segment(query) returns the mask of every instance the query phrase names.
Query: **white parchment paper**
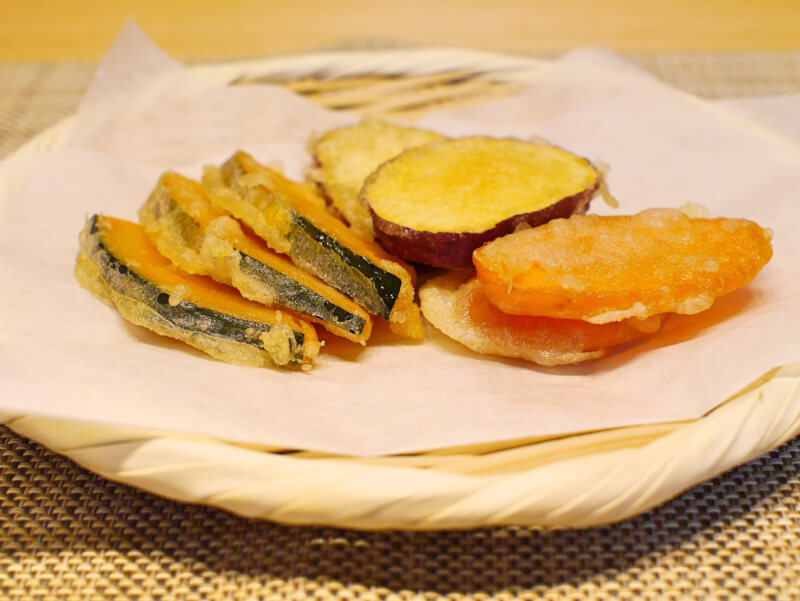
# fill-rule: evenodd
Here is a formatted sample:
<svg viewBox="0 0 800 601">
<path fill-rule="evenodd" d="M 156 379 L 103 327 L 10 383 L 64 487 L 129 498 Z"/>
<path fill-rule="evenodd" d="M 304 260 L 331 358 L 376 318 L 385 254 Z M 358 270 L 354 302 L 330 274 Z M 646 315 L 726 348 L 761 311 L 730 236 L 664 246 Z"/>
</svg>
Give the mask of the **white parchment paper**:
<svg viewBox="0 0 800 601">
<path fill-rule="evenodd" d="M 266 86 L 223 87 L 206 83 L 160 51 L 129 24 L 106 56 L 63 148 L 28 160 L 8 160 L 2 166 L 4 193 L 0 201 L 0 372 L 2 413 L 46 415 L 215 436 L 225 440 L 354 454 L 389 453 L 698 417 L 773 367 L 800 360 L 800 150 L 794 142 L 741 111 L 731 111 L 672 90 L 604 51 L 583 49 L 564 56 L 523 93 L 476 108 L 432 113 L 419 123 L 450 135 L 539 136 L 611 167 L 609 184 L 625 213 L 692 202 L 705 204 L 714 215 L 749 218 L 774 231 L 774 258 L 751 285 L 722 299 L 702 315 L 672 318 L 657 337 L 610 357 L 578 366 L 554 369 L 475 355 L 431 330 L 423 344 L 406 343 L 380 331 L 366 348 L 331 341 L 309 374 L 231 366 L 129 324 L 77 284 L 72 273 L 81 228 L 89 214 L 103 213 L 133 220 L 162 170 L 174 169 L 198 178 L 203 164 L 218 163 L 241 147 L 265 162 L 281 162 L 291 177 L 301 177 L 309 159 L 305 146 L 312 133 L 356 120 L 355 116 L 323 110 L 281 88 Z M 597 199 L 591 207 L 594 212 L 615 212 Z"/>
</svg>

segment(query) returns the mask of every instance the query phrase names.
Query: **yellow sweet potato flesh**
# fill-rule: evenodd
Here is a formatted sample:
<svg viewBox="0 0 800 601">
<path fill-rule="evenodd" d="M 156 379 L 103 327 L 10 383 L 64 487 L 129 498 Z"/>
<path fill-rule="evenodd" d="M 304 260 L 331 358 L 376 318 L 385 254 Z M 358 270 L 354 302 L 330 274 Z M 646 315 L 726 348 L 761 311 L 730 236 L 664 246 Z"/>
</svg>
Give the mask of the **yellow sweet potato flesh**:
<svg viewBox="0 0 800 601">
<path fill-rule="evenodd" d="M 537 212 L 566 198 L 596 187 L 599 175 L 589 162 L 554 146 L 525 142 L 519 140 L 472 137 L 440 142 L 409 150 L 383 165 L 369 179 L 361 195 L 369 206 L 381 219 L 419 231 L 469 233 L 483 232 L 514 216 Z"/>
<path fill-rule="evenodd" d="M 376 237 L 386 249 L 405 260 L 451 269 L 468 269 L 472 267 L 472 252 L 484 243 L 523 227 L 539 225 L 553 219 L 584 212 L 601 186 L 599 174 L 589 162 L 556 147 L 512 139 L 473 137 L 436 142 L 406 151 L 385 163 L 369 176 L 361 192 L 361 199 L 371 209 Z"/>
</svg>

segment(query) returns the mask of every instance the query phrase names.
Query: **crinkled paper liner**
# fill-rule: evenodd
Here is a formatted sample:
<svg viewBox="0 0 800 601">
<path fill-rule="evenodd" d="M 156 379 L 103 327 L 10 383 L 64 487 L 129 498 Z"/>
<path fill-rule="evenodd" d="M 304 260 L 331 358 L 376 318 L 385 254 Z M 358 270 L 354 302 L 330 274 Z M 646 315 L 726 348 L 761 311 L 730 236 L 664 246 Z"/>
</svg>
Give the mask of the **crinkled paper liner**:
<svg viewBox="0 0 800 601">
<path fill-rule="evenodd" d="M 690 487 L 762 455 L 800 433 L 800 363 L 775 369 L 700 419 L 678 424 L 658 424 L 571 436 L 549 441 L 498 442 L 495 448 L 485 446 L 398 457 L 364 459 L 247 448 L 212 439 L 31 416 L 0 415 L 0 423 L 103 476 L 175 500 L 218 507 L 243 516 L 291 524 L 318 524 L 363 529 L 391 528 L 425 530 L 506 525 L 522 525 L 571 528 L 595 526 L 624 520 L 665 502 Z M 531 80 L 547 66 L 539 61 L 468 51 L 438 50 L 393 50 L 389 51 L 319 53 L 232 64 L 196 67 L 198 72 L 216 82 L 281 81 L 331 107 L 346 99 L 348 106 L 358 105 L 363 114 L 402 115 L 428 107 L 480 101 Z M 35 155 L 58 147 L 72 123 L 67 119 L 22 146 L 16 156 Z M 345 92 L 329 82 L 376 77 L 370 86 Z"/>
</svg>

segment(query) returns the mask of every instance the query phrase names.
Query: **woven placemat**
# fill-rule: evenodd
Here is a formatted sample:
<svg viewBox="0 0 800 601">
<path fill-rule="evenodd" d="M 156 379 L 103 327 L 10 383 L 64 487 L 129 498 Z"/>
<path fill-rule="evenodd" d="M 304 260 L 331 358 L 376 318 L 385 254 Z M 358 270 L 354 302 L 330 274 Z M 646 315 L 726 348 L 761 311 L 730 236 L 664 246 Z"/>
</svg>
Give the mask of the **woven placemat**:
<svg viewBox="0 0 800 601">
<path fill-rule="evenodd" d="M 100 478 L 37 445 L 0 428 L 0 521 L 0 599 L 216 599 L 313 599 L 317 600 L 460 599 L 766 599 L 797 600 L 800 594 L 800 444 L 796 440 L 751 463 L 693 489 L 653 511 L 612 526 L 594 529 L 545 531 L 532 528 L 502 528 L 433 533 L 348 531 L 328 528 L 291 527 L 242 519 L 218 510 L 172 502 Z"/>
<path fill-rule="evenodd" d="M 363 533 L 327 528 L 291 527 L 247 520 L 213 509 L 171 502 L 98 477 L 6 429 L 0 427 L 0 599 L 413 599 L 800 599 L 800 440 L 791 441 L 768 455 L 691 490 L 655 510 L 613 526 L 592 529 L 547 531 L 533 528 L 500 528 L 438 533 L 382 532 Z M 800 54 L 794 53 L 708 55 L 630 55 L 632 60 L 673 85 L 706 97 L 763 96 L 800 91 Z M 74 109 L 93 74 L 93 65 L 62 64 L 54 65 L 0 65 L 0 158 Z"/>
</svg>

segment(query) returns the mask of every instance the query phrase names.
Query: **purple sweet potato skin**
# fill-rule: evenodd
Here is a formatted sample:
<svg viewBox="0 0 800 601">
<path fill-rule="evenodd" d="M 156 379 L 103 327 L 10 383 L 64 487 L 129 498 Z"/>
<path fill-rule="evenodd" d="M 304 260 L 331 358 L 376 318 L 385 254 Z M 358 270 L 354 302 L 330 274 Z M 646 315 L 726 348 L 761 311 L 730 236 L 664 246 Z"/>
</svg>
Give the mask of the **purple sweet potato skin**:
<svg viewBox="0 0 800 601">
<path fill-rule="evenodd" d="M 591 200 L 598 192 L 600 183 L 599 178 L 594 187 L 563 199 L 543 209 L 534 212 L 516 215 L 500 222 L 488 230 L 476 233 L 434 232 L 417 230 L 384 220 L 370 208 L 376 238 L 389 252 L 405 260 L 440 268 L 455 269 L 472 269 L 472 252 L 487 242 L 508 234 L 523 225 L 534 227 L 557 218 L 566 218 L 572 215 L 585 213 Z"/>
</svg>

